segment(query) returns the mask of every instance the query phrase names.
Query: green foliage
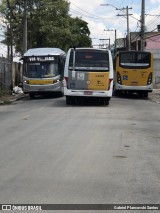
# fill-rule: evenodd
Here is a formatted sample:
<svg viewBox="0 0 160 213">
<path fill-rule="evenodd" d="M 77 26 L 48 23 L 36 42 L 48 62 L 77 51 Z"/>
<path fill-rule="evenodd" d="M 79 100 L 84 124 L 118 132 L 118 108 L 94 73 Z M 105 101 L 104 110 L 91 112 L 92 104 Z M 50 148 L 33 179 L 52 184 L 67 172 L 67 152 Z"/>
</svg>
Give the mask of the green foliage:
<svg viewBox="0 0 160 213">
<path fill-rule="evenodd" d="M 91 47 L 91 40 L 89 36 L 90 34 L 90 32 L 87 25 L 87 22 L 84 21 L 78 18 L 71 18 L 70 20 L 70 24 L 71 28 L 70 29 L 72 36 L 72 45 L 76 47 Z"/>
<path fill-rule="evenodd" d="M 91 47 L 90 31 L 86 22 L 78 18 L 73 18 L 69 16 L 69 5 L 68 1 L 64 0 L 27 0 L 27 5 L 28 39 L 28 48 L 45 47 L 58 47 L 66 51 L 72 46 L 82 47 L 85 46 Z M 11 36 L 11 30 L 12 32 L 12 40 L 17 52 L 23 53 L 23 43 L 22 45 L 23 37 L 23 30 L 24 8 L 24 0 L 2 0 L 2 3 L 0 7 L 0 11 L 3 15 L 11 29 L 7 28 L 5 33 L 5 37 L 4 44 L 10 44 Z"/>
</svg>

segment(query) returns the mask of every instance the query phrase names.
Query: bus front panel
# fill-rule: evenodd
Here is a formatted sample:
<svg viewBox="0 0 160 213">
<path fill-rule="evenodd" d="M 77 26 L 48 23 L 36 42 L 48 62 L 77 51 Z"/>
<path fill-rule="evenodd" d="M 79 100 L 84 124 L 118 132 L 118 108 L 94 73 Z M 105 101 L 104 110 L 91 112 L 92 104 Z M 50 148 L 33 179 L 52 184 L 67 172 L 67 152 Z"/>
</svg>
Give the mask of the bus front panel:
<svg viewBox="0 0 160 213">
<path fill-rule="evenodd" d="M 59 61 L 60 61 L 58 57 L 59 56 L 52 56 L 48 57 L 44 56 L 26 56 L 28 57 L 24 57 L 24 62 L 23 81 L 23 89 L 25 93 L 38 92 L 54 92 L 59 92 L 63 90 L 63 82 L 62 84 L 63 76 L 63 68 Z"/>
</svg>

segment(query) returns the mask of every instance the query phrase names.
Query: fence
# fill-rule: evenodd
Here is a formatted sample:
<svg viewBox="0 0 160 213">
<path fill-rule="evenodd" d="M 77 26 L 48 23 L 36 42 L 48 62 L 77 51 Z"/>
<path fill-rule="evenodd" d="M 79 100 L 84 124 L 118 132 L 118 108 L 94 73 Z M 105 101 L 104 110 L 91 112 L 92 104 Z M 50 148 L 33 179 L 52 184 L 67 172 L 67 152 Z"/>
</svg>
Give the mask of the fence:
<svg viewBox="0 0 160 213">
<path fill-rule="evenodd" d="M 7 91 L 12 90 L 14 86 L 19 86 L 22 82 L 22 64 L 15 62 L 10 63 L 7 58 L 1 57 L 0 58 L 0 91 Z"/>
</svg>

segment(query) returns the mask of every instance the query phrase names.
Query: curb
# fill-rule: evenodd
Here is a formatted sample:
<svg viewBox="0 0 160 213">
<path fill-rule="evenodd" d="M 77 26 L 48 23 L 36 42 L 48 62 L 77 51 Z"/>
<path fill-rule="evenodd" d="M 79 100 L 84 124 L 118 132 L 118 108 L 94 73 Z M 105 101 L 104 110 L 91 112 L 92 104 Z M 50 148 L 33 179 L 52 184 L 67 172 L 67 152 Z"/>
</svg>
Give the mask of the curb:
<svg viewBox="0 0 160 213">
<path fill-rule="evenodd" d="M 28 96 L 25 94 L 20 94 L 18 95 L 14 95 L 16 96 L 12 98 L 12 97 L 9 99 L 4 100 L 0 100 L 0 105 L 7 105 L 19 100 L 23 99 Z"/>
<path fill-rule="evenodd" d="M 153 92 L 149 94 L 149 99 L 153 102 L 160 104 L 160 89 L 153 89 Z"/>
<path fill-rule="evenodd" d="M 11 103 L 25 98 L 26 97 L 28 96 L 25 94 L 21 94 L 19 95 L 18 95 L 13 99 L 8 100 L 11 102 Z"/>
<path fill-rule="evenodd" d="M 150 98 L 150 101 L 154 102 L 158 104 L 160 104 L 160 101 L 158 101 L 154 99 Z"/>
</svg>

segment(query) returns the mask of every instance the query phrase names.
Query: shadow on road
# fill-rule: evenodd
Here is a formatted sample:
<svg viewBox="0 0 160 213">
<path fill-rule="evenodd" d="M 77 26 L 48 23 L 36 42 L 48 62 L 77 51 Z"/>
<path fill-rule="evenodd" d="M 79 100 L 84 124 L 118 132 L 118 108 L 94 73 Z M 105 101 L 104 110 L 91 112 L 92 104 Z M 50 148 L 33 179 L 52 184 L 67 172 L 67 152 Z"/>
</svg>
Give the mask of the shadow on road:
<svg viewBox="0 0 160 213">
<path fill-rule="evenodd" d="M 126 99 L 132 99 L 135 100 L 133 99 L 137 100 L 139 99 L 140 100 L 148 100 L 148 97 L 143 97 L 140 95 L 136 93 L 123 93 L 125 94 L 121 94 L 118 96 L 113 95 L 113 97 L 117 98 Z"/>
<path fill-rule="evenodd" d="M 60 101 L 62 105 L 63 102 L 63 106 L 68 107 L 96 107 L 94 106 L 99 107 L 108 107 L 108 105 L 107 105 L 103 102 L 101 101 L 97 98 L 90 97 L 86 98 L 80 98 L 73 100 L 72 101 L 69 105 L 66 105 L 66 103 L 65 96 L 63 99 L 59 99 L 56 104 L 57 105 L 55 106 L 60 105 Z"/>
<path fill-rule="evenodd" d="M 46 94 L 39 94 L 35 95 L 35 97 L 34 98 L 30 98 L 28 95 L 25 100 L 31 101 L 35 100 L 33 101 L 37 100 L 50 99 L 57 99 L 62 97 L 58 94 L 56 93 L 52 94 L 54 93 L 48 93 Z"/>
</svg>

